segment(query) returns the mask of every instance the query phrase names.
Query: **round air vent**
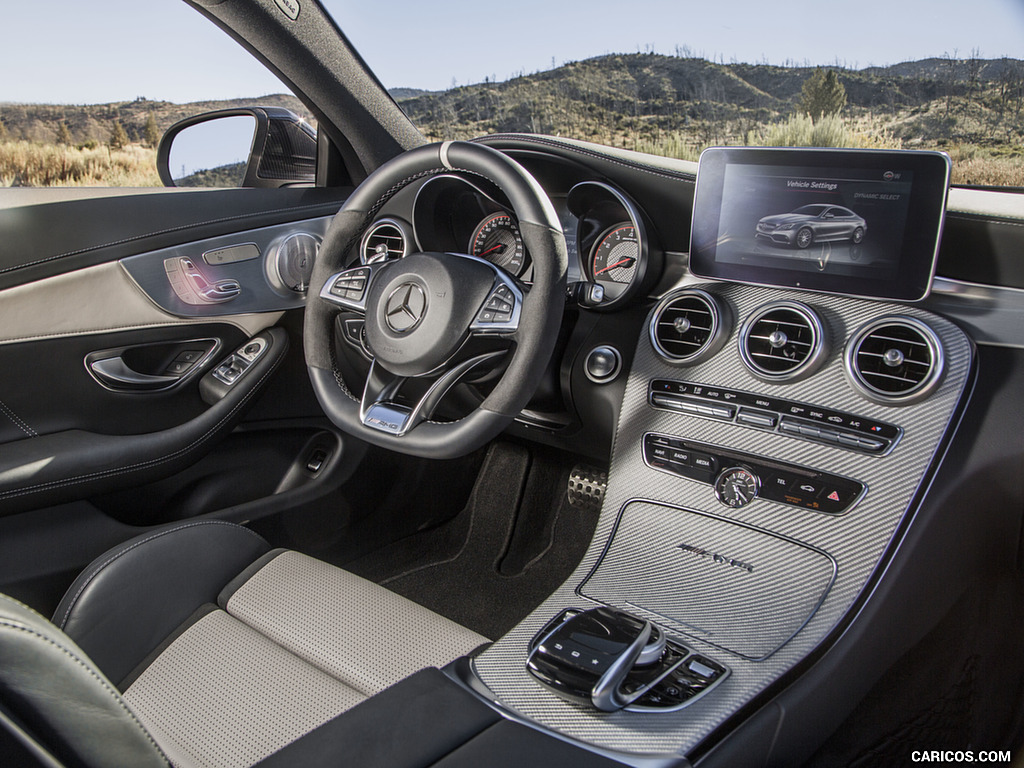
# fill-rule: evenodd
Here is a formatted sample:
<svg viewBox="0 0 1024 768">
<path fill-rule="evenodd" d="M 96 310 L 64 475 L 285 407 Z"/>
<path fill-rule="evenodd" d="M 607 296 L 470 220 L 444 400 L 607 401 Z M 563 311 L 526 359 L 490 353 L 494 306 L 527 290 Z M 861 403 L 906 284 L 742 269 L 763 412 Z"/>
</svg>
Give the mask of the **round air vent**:
<svg viewBox="0 0 1024 768">
<path fill-rule="evenodd" d="M 405 257 L 408 252 L 408 239 L 402 226 L 396 221 L 389 219 L 380 219 L 369 228 L 363 238 L 360 250 L 360 256 L 363 264 L 367 264 Z"/>
<path fill-rule="evenodd" d="M 855 388 L 868 399 L 885 404 L 896 405 L 917 402 L 932 393 L 940 381 L 944 370 L 944 355 L 940 341 L 932 329 L 920 321 L 910 317 L 890 316 L 875 320 L 858 330 L 847 346 L 845 357 L 846 370 Z"/>
<path fill-rule="evenodd" d="M 671 294 L 661 301 L 655 310 L 649 329 L 651 342 L 657 354 L 668 362 L 684 365 L 694 364 L 719 350 L 728 334 L 726 312 L 720 301 L 710 294 L 698 289 L 688 289 Z"/>
<path fill-rule="evenodd" d="M 824 327 L 820 318 L 809 306 L 796 302 L 775 302 L 758 308 L 745 322 L 740 335 L 740 351 L 742 360 L 759 379 L 775 382 L 792 379 L 810 374 L 823 362 L 826 353 Z"/>
</svg>

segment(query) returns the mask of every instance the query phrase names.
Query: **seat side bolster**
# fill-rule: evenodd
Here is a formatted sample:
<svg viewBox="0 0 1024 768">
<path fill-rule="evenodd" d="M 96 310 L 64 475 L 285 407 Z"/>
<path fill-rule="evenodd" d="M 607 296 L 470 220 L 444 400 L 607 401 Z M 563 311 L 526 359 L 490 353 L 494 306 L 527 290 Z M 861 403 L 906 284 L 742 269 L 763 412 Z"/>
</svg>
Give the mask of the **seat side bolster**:
<svg viewBox="0 0 1024 768">
<path fill-rule="evenodd" d="M 132 539 L 98 558 L 74 582 L 57 608 L 54 620 L 89 656 L 108 678 L 119 683 L 170 634 L 204 603 L 212 603 L 226 584 L 270 549 L 266 541 L 249 529 L 225 521 L 205 520 L 171 525 Z"/>
<path fill-rule="evenodd" d="M 93 665 L 86 654 L 69 637 L 26 606 L 0 595 L 0 699 L 4 708 L 40 745 L 64 763 L 98 768 L 104 766 L 168 766 L 165 755 L 110 681 Z"/>
</svg>

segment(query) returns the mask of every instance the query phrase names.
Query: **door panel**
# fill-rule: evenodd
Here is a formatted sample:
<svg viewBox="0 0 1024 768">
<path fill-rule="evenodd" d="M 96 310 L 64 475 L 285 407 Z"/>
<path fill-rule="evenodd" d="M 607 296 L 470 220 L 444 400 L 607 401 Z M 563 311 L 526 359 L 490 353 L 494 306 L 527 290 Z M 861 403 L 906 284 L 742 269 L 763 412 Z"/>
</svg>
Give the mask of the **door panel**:
<svg viewBox="0 0 1024 768">
<path fill-rule="evenodd" d="M 0 516 L 16 515 L 20 530 L 41 532 L 26 538 L 39 542 L 74 522 L 51 512 L 55 504 L 84 504 L 91 517 L 118 523 L 93 526 L 108 532 L 79 553 L 39 548 L 31 556 L 50 563 L 40 573 L 68 573 L 123 532 L 125 539 L 154 524 L 205 514 L 246 519 L 323 496 L 337 487 L 361 456 L 361 446 L 346 446 L 326 423 L 309 388 L 301 347 L 302 296 L 273 283 L 265 259 L 280 236 L 317 219 L 318 235 L 343 201 L 346 190 L 263 190 L 171 191 L 58 201 L 63 195 L 32 189 L 30 205 L 17 206 L 18 189 L 0 194 L 0 379 Z M 259 253 L 240 271 L 245 302 L 216 304 L 216 317 L 177 302 L 168 285 L 154 301 L 125 268 L 125 260 L 157 252 L 148 288 L 161 291 L 164 248 L 203 259 L 213 237 L 217 248 L 257 241 Z M 201 355 L 195 371 L 159 391 L 132 391 L 88 370 L 88 364 L 105 357 L 115 376 L 167 377 L 176 369 L 169 358 L 200 344 L 210 355 Z M 267 352 L 231 387 L 210 378 L 225 358 L 240 354 L 257 333 L 268 342 Z M 323 470 L 309 470 L 313 450 L 324 448 Z M 235 434 L 255 403 L 258 422 Z M 18 588 L 30 595 L 31 584 Z"/>
<path fill-rule="evenodd" d="M 246 189 L 189 191 L 169 190 L 128 195 L 113 189 L 109 196 L 62 201 L 61 190 L 0 190 L 0 289 L 166 247 L 266 226 L 335 214 L 347 196 L 349 189 L 283 189 L 269 190 Z"/>
</svg>

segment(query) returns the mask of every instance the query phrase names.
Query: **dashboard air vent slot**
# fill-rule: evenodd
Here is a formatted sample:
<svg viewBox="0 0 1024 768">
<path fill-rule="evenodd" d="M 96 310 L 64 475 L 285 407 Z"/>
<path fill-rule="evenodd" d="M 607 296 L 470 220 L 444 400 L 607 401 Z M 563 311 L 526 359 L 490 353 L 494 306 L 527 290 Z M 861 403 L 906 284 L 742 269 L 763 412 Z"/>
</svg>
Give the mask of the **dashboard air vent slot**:
<svg viewBox="0 0 1024 768">
<path fill-rule="evenodd" d="M 859 330 L 848 345 L 845 360 L 847 371 L 856 389 L 870 400 L 887 404 L 904 404 L 921 400 L 933 391 L 941 379 L 944 367 L 944 357 L 941 344 L 932 329 L 916 319 L 902 316 L 890 316 L 875 320 Z"/>
<path fill-rule="evenodd" d="M 725 310 L 720 301 L 707 292 L 697 289 L 689 289 L 670 294 L 656 308 L 649 328 L 651 342 L 658 355 L 669 362 L 677 364 L 693 364 L 719 350 L 727 335 Z"/>
<path fill-rule="evenodd" d="M 388 219 L 381 219 L 374 223 L 368 230 L 363 239 L 360 253 L 362 263 L 366 264 L 404 257 L 407 253 L 408 239 L 402 227 L 395 221 Z"/>
<path fill-rule="evenodd" d="M 825 332 L 821 319 L 809 306 L 796 302 L 776 302 L 759 307 L 745 323 L 740 336 L 740 350 L 743 361 L 759 379 L 771 381 L 789 380 L 813 372 L 825 358 Z"/>
</svg>

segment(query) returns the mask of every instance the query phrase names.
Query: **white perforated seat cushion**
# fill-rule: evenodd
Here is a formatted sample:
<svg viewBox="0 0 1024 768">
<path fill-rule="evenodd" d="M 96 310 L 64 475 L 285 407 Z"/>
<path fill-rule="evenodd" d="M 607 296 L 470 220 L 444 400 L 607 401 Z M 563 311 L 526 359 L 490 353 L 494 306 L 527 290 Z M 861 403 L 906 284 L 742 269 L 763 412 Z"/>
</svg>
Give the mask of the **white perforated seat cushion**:
<svg viewBox="0 0 1024 768">
<path fill-rule="evenodd" d="M 130 686 L 123 695 L 176 765 L 239 768 L 251 765 L 366 698 L 425 667 L 442 666 L 488 641 L 483 637 L 373 583 L 297 552 L 284 552 L 261 568 L 231 596 L 224 611 L 215 611 L 199 620 L 173 641 Z"/>
</svg>

